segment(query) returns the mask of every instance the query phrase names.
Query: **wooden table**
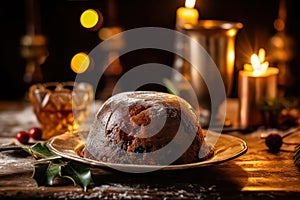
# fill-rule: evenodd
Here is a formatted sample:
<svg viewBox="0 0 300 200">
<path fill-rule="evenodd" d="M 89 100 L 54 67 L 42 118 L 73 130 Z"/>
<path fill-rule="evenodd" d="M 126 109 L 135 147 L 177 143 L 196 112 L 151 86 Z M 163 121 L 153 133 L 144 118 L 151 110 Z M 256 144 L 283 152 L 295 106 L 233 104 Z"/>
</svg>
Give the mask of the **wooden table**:
<svg viewBox="0 0 300 200">
<path fill-rule="evenodd" d="M 58 183 L 51 187 L 38 187 L 35 181 L 31 176 L 33 171 L 32 165 L 34 161 L 33 157 L 27 156 L 19 151 L 10 151 L 0 152 L 0 199 L 40 199 L 44 198 L 67 199 L 96 199 L 100 198 L 117 199 L 300 199 L 300 170 L 293 164 L 293 150 L 294 146 L 288 145 L 283 145 L 283 150 L 276 154 L 273 154 L 268 152 L 263 140 L 259 138 L 259 133 L 255 132 L 247 134 L 242 134 L 238 132 L 233 132 L 229 134 L 242 138 L 247 142 L 248 148 L 247 153 L 233 160 L 221 164 L 193 169 L 174 171 L 157 171 L 149 173 L 140 174 L 136 174 L 121 172 L 114 170 L 105 170 L 97 168 L 92 168 L 92 175 L 95 183 L 85 192 L 80 188 L 76 187 L 69 183 Z M 0 142 L 2 145 L 9 142 L 15 135 L 18 130 L 27 129 L 37 124 L 31 108 L 27 102 L 2 102 L 0 105 Z M 231 99 L 228 114 L 232 114 L 236 113 L 236 101 Z"/>
</svg>

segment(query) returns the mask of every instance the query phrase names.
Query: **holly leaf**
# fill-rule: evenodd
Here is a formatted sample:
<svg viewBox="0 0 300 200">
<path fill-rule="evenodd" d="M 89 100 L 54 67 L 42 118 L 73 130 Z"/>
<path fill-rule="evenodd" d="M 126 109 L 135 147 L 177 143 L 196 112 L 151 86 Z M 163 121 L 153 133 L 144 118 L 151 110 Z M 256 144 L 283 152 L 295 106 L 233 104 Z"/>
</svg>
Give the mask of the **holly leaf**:
<svg viewBox="0 0 300 200">
<path fill-rule="evenodd" d="M 48 162 L 42 163 L 38 163 L 34 165 L 34 169 L 33 176 L 32 176 L 36 181 L 39 187 L 40 186 L 49 186 L 53 185 L 53 180 L 57 177 L 59 177 L 61 169 L 62 163 L 56 164 L 58 163 Z"/>
<path fill-rule="evenodd" d="M 51 152 L 47 147 L 47 142 L 39 142 L 29 148 L 24 148 L 24 150 L 32 155 L 38 161 L 34 166 L 34 171 L 32 176 L 35 180 L 39 186 L 50 186 L 54 184 L 54 178 L 66 179 L 70 180 L 75 184 L 73 185 L 78 185 L 82 187 L 86 191 L 89 184 L 93 182 L 89 165 L 78 162 L 65 159 Z"/>
<path fill-rule="evenodd" d="M 40 159 L 44 159 L 49 160 L 54 159 L 61 158 L 61 157 L 53 153 L 47 148 L 46 143 L 48 142 L 40 142 L 35 144 L 29 148 L 24 148 L 25 151 L 31 154 L 34 158 L 39 160 Z"/>
<path fill-rule="evenodd" d="M 47 177 L 45 175 L 47 171 L 48 167 L 50 163 L 39 163 L 34 165 L 34 169 L 33 173 L 32 178 L 34 178 L 38 185 L 39 186 L 47 185 L 46 184 L 47 180 L 46 182 Z"/>
<path fill-rule="evenodd" d="M 67 165 L 61 167 L 61 176 L 69 179 L 73 181 L 74 185 L 79 185 L 86 191 L 89 184 L 93 182 L 91 174 L 89 165 L 74 161 L 69 161 Z"/>
<path fill-rule="evenodd" d="M 300 167 L 300 144 L 298 144 L 295 148 L 294 157 L 293 155 L 294 160 L 294 164 L 299 167 Z"/>
</svg>

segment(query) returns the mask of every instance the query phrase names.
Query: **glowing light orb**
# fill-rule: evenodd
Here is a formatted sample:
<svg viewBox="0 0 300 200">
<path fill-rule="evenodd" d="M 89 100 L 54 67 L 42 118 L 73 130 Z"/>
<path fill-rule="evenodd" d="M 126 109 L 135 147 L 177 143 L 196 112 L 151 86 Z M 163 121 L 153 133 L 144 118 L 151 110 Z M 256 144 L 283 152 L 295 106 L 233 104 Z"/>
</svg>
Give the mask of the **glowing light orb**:
<svg viewBox="0 0 300 200">
<path fill-rule="evenodd" d="M 80 20 L 81 25 L 85 28 L 90 29 L 95 29 L 100 27 L 103 22 L 103 18 L 101 14 L 98 10 L 91 9 L 87 9 L 89 10 L 85 10 L 81 15 Z"/>
<path fill-rule="evenodd" d="M 88 68 L 90 64 L 90 59 L 88 55 L 86 53 L 80 52 L 73 56 L 72 60 L 71 61 L 71 69 L 76 73 L 81 73 L 85 72 Z"/>
</svg>

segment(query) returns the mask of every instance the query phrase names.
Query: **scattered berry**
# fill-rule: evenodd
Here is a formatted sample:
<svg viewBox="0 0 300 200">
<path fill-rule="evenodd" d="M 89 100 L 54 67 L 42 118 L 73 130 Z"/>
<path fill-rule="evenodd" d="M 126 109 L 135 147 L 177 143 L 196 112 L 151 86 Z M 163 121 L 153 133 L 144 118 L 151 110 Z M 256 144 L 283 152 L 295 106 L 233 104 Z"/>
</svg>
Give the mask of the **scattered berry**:
<svg viewBox="0 0 300 200">
<path fill-rule="evenodd" d="M 269 151 L 275 153 L 279 152 L 280 149 L 282 145 L 283 141 L 282 142 L 282 137 L 278 134 L 273 133 L 269 135 L 268 135 L 265 140 L 265 143 L 269 149 Z"/>
<path fill-rule="evenodd" d="M 19 142 L 23 144 L 27 144 L 29 140 L 29 133 L 28 133 L 24 131 L 21 131 L 17 133 L 16 137 Z"/>
<path fill-rule="evenodd" d="M 40 140 L 42 137 L 42 131 L 41 129 L 37 127 L 34 127 L 30 129 L 28 133 L 29 133 L 30 138 L 32 138 L 36 140 Z"/>
</svg>

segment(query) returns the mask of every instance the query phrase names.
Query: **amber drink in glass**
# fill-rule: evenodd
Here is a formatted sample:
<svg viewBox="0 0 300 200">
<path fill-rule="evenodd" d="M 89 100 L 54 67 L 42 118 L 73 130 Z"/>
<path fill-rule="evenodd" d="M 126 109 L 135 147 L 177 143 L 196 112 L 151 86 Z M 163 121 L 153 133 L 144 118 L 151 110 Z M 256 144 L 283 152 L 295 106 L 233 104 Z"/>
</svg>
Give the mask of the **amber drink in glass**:
<svg viewBox="0 0 300 200">
<path fill-rule="evenodd" d="M 46 83 L 40 84 L 35 84 L 30 87 L 29 92 L 29 98 L 31 103 L 33 107 L 33 110 L 41 126 L 43 132 L 42 139 L 47 140 L 54 136 L 70 131 L 78 130 L 81 126 L 86 120 L 90 112 L 90 107 L 94 97 L 92 84 L 87 83 L 65 82 L 50 82 Z"/>
</svg>

